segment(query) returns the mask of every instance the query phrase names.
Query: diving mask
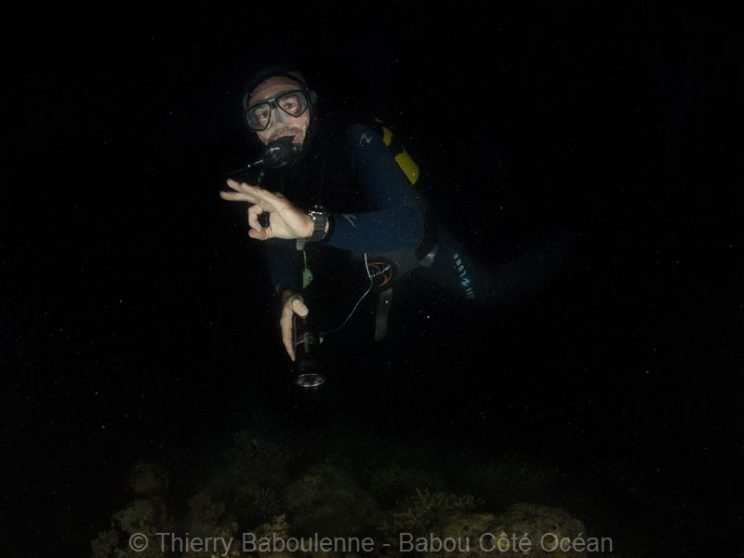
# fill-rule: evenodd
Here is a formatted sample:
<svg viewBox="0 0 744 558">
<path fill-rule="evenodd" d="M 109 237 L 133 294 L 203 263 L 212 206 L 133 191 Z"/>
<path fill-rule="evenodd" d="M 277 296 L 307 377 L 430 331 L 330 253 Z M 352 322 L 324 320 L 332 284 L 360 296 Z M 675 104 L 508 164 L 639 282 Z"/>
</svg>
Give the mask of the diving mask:
<svg viewBox="0 0 744 558">
<path fill-rule="evenodd" d="M 310 100 L 307 92 L 300 90 L 293 90 L 284 92 L 272 98 L 266 99 L 254 104 L 244 112 L 244 120 L 246 124 L 251 130 L 259 132 L 265 130 L 271 123 L 272 115 L 276 112 L 276 120 L 285 119 L 284 114 L 294 117 L 299 117 L 307 110 L 310 104 Z"/>
</svg>

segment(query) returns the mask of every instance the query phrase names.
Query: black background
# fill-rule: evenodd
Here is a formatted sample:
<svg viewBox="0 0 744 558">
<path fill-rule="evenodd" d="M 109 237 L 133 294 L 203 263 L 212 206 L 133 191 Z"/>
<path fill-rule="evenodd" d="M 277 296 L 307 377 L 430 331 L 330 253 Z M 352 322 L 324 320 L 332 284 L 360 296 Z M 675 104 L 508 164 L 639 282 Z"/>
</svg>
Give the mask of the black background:
<svg viewBox="0 0 744 558">
<path fill-rule="evenodd" d="M 2 394 L 3 532 L 11 555 L 38 555 L 51 548 L 87 553 L 88 542 L 120 502 L 122 472 L 138 457 L 169 459 L 187 470 L 207 457 L 236 428 L 260 424 L 313 425 L 318 432 L 344 421 L 355 426 L 359 439 L 388 436 L 447 450 L 459 443 L 481 448 L 515 448 L 566 468 L 589 493 L 606 495 L 595 513 L 625 522 L 630 540 L 637 525 L 647 526 L 639 547 L 691 552 L 692 537 L 717 545 L 727 534 L 714 511 L 734 520 L 724 504 L 739 486 L 728 475 L 730 458 L 740 454 L 742 301 L 740 186 L 728 96 L 741 89 L 741 48 L 724 15 L 682 7 L 661 10 L 638 3 L 598 2 L 569 7 L 554 3 L 515 6 L 405 6 L 395 3 L 339 7 L 297 4 L 186 8 L 155 14 L 146 9 L 89 7 L 13 15 L 6 20 L 2 192 Z M 559 226 L 577 232 L 577 250 L 561 283 L 542 297 L 504 314 L 459 315 L 440 329 L 409 320 L 381 357 L 396 363 L 376 377 L 351 370 L 328 401 L 301 401 L 278 380 L 286 364 L 273 324 L 266 279 L 255 245 L 247 236 L 243 210 L 217 198 L 225 173 L 246 163 L 252 154 L 240 120 L 239 94 L 248 71 L 266 62 L 294 60 L 328 105 L 358 99 L 394 126 L 428 178 L 425 187 L 454 231 L 482 260 L 499 262 L 520 254 L 521 246 Z M 436 322 L 448 319 L 445 310 L 431 309 Z"/>
</svg>

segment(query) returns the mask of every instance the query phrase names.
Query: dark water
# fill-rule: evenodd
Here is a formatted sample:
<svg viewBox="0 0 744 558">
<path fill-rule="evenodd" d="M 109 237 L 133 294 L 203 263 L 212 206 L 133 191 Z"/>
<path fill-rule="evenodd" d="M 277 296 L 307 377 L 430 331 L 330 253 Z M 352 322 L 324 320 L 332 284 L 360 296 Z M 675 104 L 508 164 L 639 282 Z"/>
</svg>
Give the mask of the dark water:
<svg viewBox="0 0 744 558">
<path fill-rule="evenodd" d="M 8 395 L 16 428 L 5 429 L 11 466 L 11 478 L 24 478 L 32 471 L 34 482 L 14 482 L 5 491 L 6 501 L 23 511 L 6 523 L 23 555 L 27 555 L 28 537 L 83 550 L 97 531 L 108 528 L 108 515 L 125 504 L 124 474 L 134 461 L 144 458 L 166 465 L 178 490 L 188 494 L 230 444 L 235 433 L 243 429 L 292 446 L 310 465 L 341 454 L 348 469 L 358 471 L 415 453 L 424 468 L 441 472 L 472 464 L 514 459 L 553 472 L 555 481 L 546 492 L 531 495 L 535 502 L 566 508 L 601 535 L 614 537 L 617 552 L 689 548 L 689 525 L 716 527 L 710 513 L 732 490 L 723 467 L 736 441 L 731 429 L 738 412 L 732 401 L 733 384 L 722 373 L 710 382 L 714 366 L 725 368 L 729 354 L 726 328 L 713 329 L 713 323 L 727 314 L 714 304 L 689 308 L 697 319 L 710 320 L 712 331 L 686 330 L 682 324 L 668 322 L 668 306 L 680 295 L 674 289 L 661 296 L 639 289 L 613 296 L 613 290 L 628 287 L 612 278 L 619 269 L 582 268 L 585 247 L 564 277 L 542 293 L 529 295 L 507 310 L 457 306 L 443 299 L 407 293 L 393 313 L 391 337 L 380 347 L 365 349 L 363 340 L 353 334 L 327 341 L 328 384 L 318 393 L 302 393 L 289 385 L 288 366 L 261 308 L 238 291 L 231 298 L 192 305 L 183 283 L 176 287 L 178 301 L 160 323 L 151 323 L 152 310 L 137 296 L 111 301 L 110 311 L 121 313 L 118 321 L 108 314 L 91 323 L 68 305 L 57 309 L 67 342 L 43 341 L 45 348 L 27 357 L 26 363 L 50 371 L 43 381 L 30 370 Z M 657 314 L 643 310 L 646 295 L 660 307 Z M 102 329 L 91 349 L 87 334 L 97 326 Z M 98 286 L 97 301 L 108 298 Z"/>
<path fill-rule="evenodd" d="M 596 26 L 579 25 L 578 14 L 555 10 L 538 17 L 506 11 L 495 35 L 484 26 L 466 34 L 432 20 L 411 28 L 393 7 L 341 31 L 348 47 L 341 52 L 311 41 L 315 28 L 291 18 L 292 39 L 278 44 L 257 40 L 253 48 L 299 54 L 329 101 L 358 96 L 400 126 L 408 147 L 428 174 L 424 192 L 442 209 L 443 219 L 479 260 L 497 269 L 561 227 L 576 232 L 576 244 L 561 275 L 540 291 L 524 291 L 501 307 L 457 304 L 442 293 L 410 283 L 397 289 L 389 339 L 374 347 L 363 334 L 363 313 L 324 348 L 330 380 L 320 393 L 301 393 L 288 386 L 287 365 L 265 297 L 267 281 L 254 245 L 247 239 L 243 210 L 220 202 L 221 172 L 245 164 L 247 146 L 234 111 L 244 68 L 262 58 L 239 39 L 242 25 L 183 24 L 111 16 L 101 28 L 65 30 L 85 40 L 58 41 L 60 29 L 41 23 L 47 54 L 34 65 L 14 64 L 24 78 L 5 152 L 12 162 L 3 199 L 2 368 L 8 381 L 2 396 L 2 543 L 9 556 L 88 554 L 90 541 L 128 500 L 124 473 L 140 458 L 162 463 L 170 472 L 175 492 L 185 499 L 241 430 L 290 445 L 301 457 L 298 469 L 334 456 L 352 471 L 405 459 L 446 476 L 468 464 L 510 461 L 551 472 L 553 482 L 540 493 L 515 490 L 489 504 L 495 511 L 520 497 L 569 510 L 595 532 L 614 536 L 618 555 L 692 554 L 695 547 L 719 548 L 735 515 L 727 508 L 738 487 L 730 462 L 740 454 L 742 297 L 740 207 L 727 171 L 729 147 L 722 97 L 732 81 L 726 62 L 730 39 L 724 29 L 683 10 L 664 17 L 633 8 L 596 10 Z M 378 31 L 384 21 L 389 32 L 383 42 Z"/>
</svg>

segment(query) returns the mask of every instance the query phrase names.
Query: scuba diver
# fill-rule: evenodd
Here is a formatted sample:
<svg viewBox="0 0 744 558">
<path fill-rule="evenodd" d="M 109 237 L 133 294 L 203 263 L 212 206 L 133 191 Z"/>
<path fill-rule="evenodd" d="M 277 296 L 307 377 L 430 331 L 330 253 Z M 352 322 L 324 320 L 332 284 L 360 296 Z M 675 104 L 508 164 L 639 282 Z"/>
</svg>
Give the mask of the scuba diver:
<svg viewBox="0 0 744 558">
<path fill-rule="evenodd" d="M 455 292 L 458 298 L 489 302 L 506 297 L 521 275 L 529 275 L 531 267 L 519 264 L 510 272 L 497 275 L 466 256 L 447 229 L 435 220 L 432 211 L 416 186 L 420 176 L 419 169 L 388 127 L 346 107 L 327 111 L 298 69 L 290 66 L 270 66 L 258 71 L 247 81 L 242 97 L 243 121 L 263 151 L 261 158 L 246 167 L 254 174 L 246 181 L 227 179 L 228 191 L 219 192 L 223 200 L 251 203 L 248 211 L 249 237 L 263 242 L 272 286 L 279 303 L 279 323 L 283 344 L 293 363 L 303 342 L 321 343 L 327 335 L 344 327 L 366 297 L 373 293 L 375 341 L 386 338 L 393 288 L 403 276 L 419 275 L 430 282 Z M 311 317 L 326 330 L 311 335 L 297 328 Z"/>
</svg>

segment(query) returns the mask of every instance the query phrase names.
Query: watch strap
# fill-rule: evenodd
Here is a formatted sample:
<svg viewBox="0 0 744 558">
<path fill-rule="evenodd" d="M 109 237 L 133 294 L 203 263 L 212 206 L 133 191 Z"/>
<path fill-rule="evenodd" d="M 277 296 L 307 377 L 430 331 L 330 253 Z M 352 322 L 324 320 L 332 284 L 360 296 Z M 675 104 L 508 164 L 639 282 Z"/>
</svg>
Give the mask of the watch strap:
<svg viewBox="0 0 744 558">
<path fill-rule="evenodd" d="M 323 212 L 310 211 L 309 216 L 313 219 L 314 225 L 314 229 L 312 235 L 306 240 L 312 242 L 317 242 L 323 240 L 326 235 L 325 227 L 328 220 L 328 214 Z"/>
</svg>

